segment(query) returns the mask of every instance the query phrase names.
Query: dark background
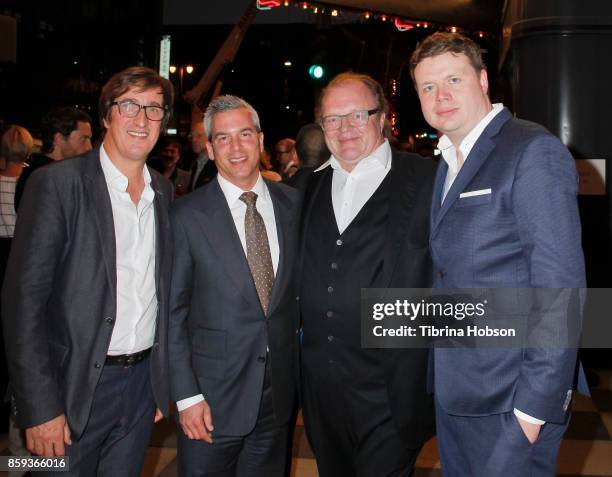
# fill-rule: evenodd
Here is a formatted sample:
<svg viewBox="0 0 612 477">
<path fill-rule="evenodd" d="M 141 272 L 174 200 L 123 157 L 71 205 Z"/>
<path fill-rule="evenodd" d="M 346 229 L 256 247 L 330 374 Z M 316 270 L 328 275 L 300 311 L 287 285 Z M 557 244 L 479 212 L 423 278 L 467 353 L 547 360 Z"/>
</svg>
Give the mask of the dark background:
<svg viewBox="0 0 612 477">
<path fill-rule="evenodd" d="M 190 64 L 196 68 L 191 75 L 184 73 L 181 89 L 178 74 L 170 75 L 177 89 L 176 116 L 173 124 L 181 135 L 188 133 L 191 107 L 179 97 L 195 85 L 248 4 L 250 0 L 231 0 L 226 2 L 164 1 L 125 0 L 120 2 L 107 0 L 68 0 L 51 2 L 39 0 L 2 0 L 0 13 L 17 19 L 17 62 L 0 64 L 0 120 L 22 124 L 36 132 L 40 116 L 53 106 L 67 104 L 83 108 L 93 116 L 97 127 L 97 101 L 101 87 L 112 74 L 128 66 L 139 64 L 158 68 L 160 35 L 170 34 L 172 39 L 171 64 L 178 66 Z M 259 12 L 253 25 L 248 29 L 234 62 L 223 73 L 224 87 L 222 92 L 240 95 L 253 104 L 260 114 L 268 147 L 282 137 L 294 137 L 300 127 L 313 120 L 315 101 L 320 90 L 334 74 L 350 69 L 371 74 L 391 92 L 391 82 L 395 81 L 397 93 L 391 98 L 398 115 L 397 132 L 403 142 L 410 135 L 431 131 L 422 118 L 406 64 L 416 42 L 436 29 L 445 29 L 450 25 L 430 22 L 429 27 L 399 32 L 390 19 L 384 23 L 374 11 L 369 20 L 364 18 L 362 9 L 341 9 L 338 17 L 330 17 L 330 7 L 321 4 L 318 15 L 292 3 L 290 6 Z M 495 21 L 483 30 L 464 29 L 484 47 L 491 70 L 492 90 L 496 90 L 496 70 L 501 24 Z M 326 70 L 322 80 L 314 80 L 307 73 L 313 63 L 321 64 Z M 499 1 L 489 2 L 493 16 L 499 16 Z M 291 68 L 283 65 L 287 59 L 292 62 Z M 475 20 L 466 20 L 467 24 L 475 26 Z"/>
</svg>

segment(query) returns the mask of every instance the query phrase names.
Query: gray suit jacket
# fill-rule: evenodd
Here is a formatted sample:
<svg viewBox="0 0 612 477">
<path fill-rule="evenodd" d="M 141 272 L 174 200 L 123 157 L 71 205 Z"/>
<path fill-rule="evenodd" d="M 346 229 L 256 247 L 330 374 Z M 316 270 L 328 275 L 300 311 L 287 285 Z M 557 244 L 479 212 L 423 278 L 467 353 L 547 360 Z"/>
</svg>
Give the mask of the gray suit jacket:
<svg viewBox="0 0 612 477">
<path fill-rule="evenodd" d="M 37 171 L 30 178 L 21 205 L 3 289 L 2 312 L 15 415 L 18 426 L 26 428 L 42 423 L 64 413 L 74 438 L 78 439 L 87 424 L 95 388 L 102 371 L 116 317 L 116 258 L 114 226 L 110 199 L 98 152 L 94 150 L 84 156 L 52 164 Z M 156 226 L 156 280 L 158 307 L 156 337 L 151 357 L 151 378 L 157 406 L 168 415 L 167 304 L 172 247 L 167 210 L 172 196 L 172 185 L 159 174 L 151 170 Z"/>
<path fill-rule="evenodd" d="M 295 373 L 297 346 L 298 317 L 293 280 L 293 264 L 295 255 L 298 212 L 298 191 L 284 185 L 266 182 L 272 198 L 280 248 L 280 258 L 268 313 L 264 315 L 238 234 L 225 197 L 216 178 L 208 184 L 174 203 L 170 213 L 175 240 L 175 248 L 171 294 L 169 341 L 172 400 L 177 401 L 202 393 L 211 407 L 216 434 L 237 436 L 248 434 L 255 425 L 261 399 L 266 357 L 270 362 L 275 417 L 280 422 L 286 422 L 292 410 L 295 391 Z"/>
</svg>

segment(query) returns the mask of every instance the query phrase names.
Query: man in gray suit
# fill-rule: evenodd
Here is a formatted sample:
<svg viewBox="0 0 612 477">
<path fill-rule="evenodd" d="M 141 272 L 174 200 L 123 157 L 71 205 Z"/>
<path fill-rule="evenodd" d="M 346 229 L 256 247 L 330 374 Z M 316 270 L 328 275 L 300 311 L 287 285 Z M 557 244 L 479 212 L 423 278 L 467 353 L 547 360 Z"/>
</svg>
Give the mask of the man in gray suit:
<svg viewBox="0 0 612 477">
<path fill-rule="evenodd" d="M 257 113 L 247 102 L 234 96 L 221 96 L 212 101 L 205 114 L 205 128 L 209 135 L 208 152 L 219 172 L 215 179 L 174 204 L 171 213 L 175 244 L 171 297 L 169 336 L 171 394 L 179 409 L 178 455 L 182 476 L 213 475 L 217 477 L 244 476 L 279 477 L 284 474 L 288 428 L 295 392 L 294 370 L 297 346 L 297 306 L 293 292 L 292 270 L 296 244 L 297 191 L 284 185 L 264 181 L 259 171 L 259 157 L 263 148 L 263 138 Z"/>
<path fill-rule="evenodd" d="M 172 195 L 171 183 L 145 166 L 145 161 L 167 121 L 173 98 L 172 84 L 149 68 L 131 67 L 113 76 L 102 89 L 99 108 L 106 134 L 101 149 L 39 169 L 30 178 L 21 205 L 3 293 L 3 316 L 15 421 L 25 432 L 27 447 L 33 453 L 46 456 L 69 456 L 70 472 L 60 475 L 88 475 L 139 476 L 153 421 L 168 412 L 167 325 L 167 296 L 171 259 L 171 239 L 167 211 Z"/>
</svg>

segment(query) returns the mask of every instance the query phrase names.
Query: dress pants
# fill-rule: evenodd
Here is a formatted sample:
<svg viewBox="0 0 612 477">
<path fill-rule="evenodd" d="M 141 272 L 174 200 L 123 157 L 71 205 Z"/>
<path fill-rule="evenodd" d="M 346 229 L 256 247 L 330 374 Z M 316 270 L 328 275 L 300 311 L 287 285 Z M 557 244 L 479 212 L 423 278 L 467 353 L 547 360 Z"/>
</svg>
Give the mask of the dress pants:
<svg viewBox="0 0 612 477">
<path fill-rule="evenodd" d="M 486 416 L 453 416 L 444 411 L 436 400 L 436 413 L 437 437 L 440 454 L 442 473 L 444 477 L 554 477 L 558 451 L 567 423 L 563 424 L 546 423 L 541 429 L 538 439 L 532 445 L 527 439 L 513 411 Z"/>
<path fill-rule="evenodd" d="M 178 445 L 179 476 L 184 477 L 284 477 L 288 436 L 288 422 L 277 422 L 274 414 L 272 388 L 269 370 L 269 360 L 267 360 L 264 376 L 264 383 L 258 416 L 254 429 L 246 436 L 217 435 L 213 430 L 213 443 L 188 439 L 179 424 L 177 431 Z M 214 426 L 215 409 L 211 409 Z"/>
<path fill-rule="evenodd" d="M 306 433 L 315 456 L 320 477 L 411 477 L 420 448 L 414 449 L 409 448 L 399 435 L 393 421 L 387 398 L 387 390 L 385 382 L 353 383 L 313 376 L 305 369 L 302 374 L 302 407 Z"/>
<path fill-rule="evenodd" d="M 150 358 L 146 359 L 128 369 L 121 366 L 104 366 L 99 382 L 96 388 L 88 423 L 80 439 L 66 447 L 66 454 L 69 458 L 69 471 L 40 473 L 47 476 L 62 477 L 106 476 L 111 477 L 136 477 L 140 476 L 154 421 L 155 406 L 150 379 Z"/>
</svg>

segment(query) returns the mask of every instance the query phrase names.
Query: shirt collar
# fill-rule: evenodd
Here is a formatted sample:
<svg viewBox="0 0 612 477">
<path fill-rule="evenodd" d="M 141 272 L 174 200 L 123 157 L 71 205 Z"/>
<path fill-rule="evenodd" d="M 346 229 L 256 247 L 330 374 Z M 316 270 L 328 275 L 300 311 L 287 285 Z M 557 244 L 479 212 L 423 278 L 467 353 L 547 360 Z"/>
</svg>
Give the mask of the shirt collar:
<svg viewBox="0 0 612 477">
<path fill-rule="evenodd" d="M 471 147 L 478 139 L 484 130 L 497 114 L 502 111 L 504 107 L 502 103 L 497 103 L 492 105 L 492 108 L 465 137 L 459 146 L 462 151 L 467 147 Z M 437 147 L 442 153 L 453 147 L 453 145 L 450 139 L 447 135 L 443 135 L 439 140 Z"/>
<path fill-rule="evenodd" d="M 217 175 L 219 185 L 227 201 L 230 208 L 238 201 L 240 197 L 245 191 L 224 178 L 221 174 Z M 266 202 L 270 200 L 269 192 L 260 173 L 257 180 L 251 191 L 258 195 L 258 201 Z"/>
<path fill-rule="evenodd" d="M 120 192 L 127 192 L 128 183 L 128 179 L 113 163 L 105 150 L 104 145 L 102 144 L 99 151 L 100 163 L 108 186 Z M 147 167 L 143 165 L 143 173 L 145 185 L 142 196 L 146 200 L 152 203 L 153 199 L 154 193 L 150 185 L 151 183 L 151 176 Z"/>
<path fill-rule="evenodd" d="M 381 167 L 385 169 L 389 167 L 392 155 L 390 146 L 388 141 L 386 138 L 382 144 L 378 147 L 368 156 L 359 161 L 351 172 L 351 174 L 357 171 L 357 173 L 368 169 Z M 334 155 L 314 171 L 317 172 L 322 170 L 329 166 L 330 166 L 335 170 L 345 171 L 338 160 L 337 160 Z"/>
</svg>

